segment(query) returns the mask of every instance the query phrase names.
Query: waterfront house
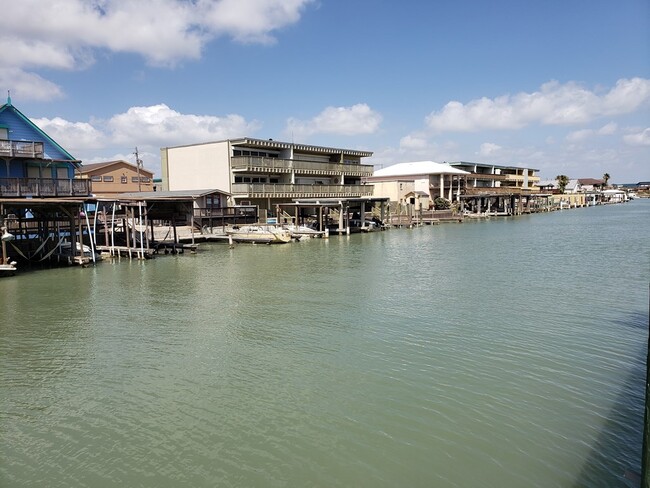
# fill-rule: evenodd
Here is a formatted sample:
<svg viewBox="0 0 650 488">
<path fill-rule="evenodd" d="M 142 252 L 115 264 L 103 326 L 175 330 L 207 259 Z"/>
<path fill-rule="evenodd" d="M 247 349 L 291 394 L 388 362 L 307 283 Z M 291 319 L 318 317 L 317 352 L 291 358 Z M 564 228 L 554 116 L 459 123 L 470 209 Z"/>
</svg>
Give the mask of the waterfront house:
<svg viewBox="0 0 650 488">
<path fill-rule="evenodd" d="M 363 180 L 375 186 L 375 196 L 382 196 L 389 197 L 390 201 L 396 203 L 415 203 L 410 200 L 415 199 L 414 195 L 418 195 L 418 203 L 425 208 L 433 207 L 433 201 L 438 197 L 446 198 L 451 201 L 460 190 L 463 178 L 469 174 L 468 172 L 445 163 L 440 163 L 432 161 L 419 161 L 395 164 L 375 171 L 373 175 L 367 177 Z"/>
<path fill-rule="evenodd" d="M 467 191 L 466 193 L 487 192 L 499 193 L 526 192 L 534 192 L 538 191 L 536 185 L 540 180 L 537 169 L 523 167 L 459 161 L 448 163 L 453 167 L 464 170 L 472 174 L 465 179 Z"/>
<path fill-rule="evenodd" d="M 0 107 L 0 198 L 89 196 L 90 192 L 90 183 L 86 180 L 74 180 L 75 174 L 81 163 L 16 108 L 8 97 L 6 103 Z"/>
<path fill-rule="evenodd" d="M 79 178 L 90 180 L 91 184 L 91 190 L 94 195 L 103 197 L 112 196 L 123 193 L 136 192 L 149 192 L 154 190 L 153 181 L 154 174 L 152 171 L 142 168 L 123 160 L 119 160 L 97 163 L 85 164 L 78 169 L 78 174 Z"/>
<path fill-rule="evenodd" d="M 206 188 L 218 188 L 230 194 L 229 205 L 259 206 L 261 219 L 274 212 L 279 205 L 293 202 L 298 199 L 349 198 L 371 197 L 373 193 L 372 185 L 362 185 L 362 178 L 372 175 L 373 165 L 362 164 L 363 158 L 370 157 L 372 152 L 250 138 L 241 138 L 214 142 L 161 148 L 163 190 L 182 190 Z"/>
</svg>

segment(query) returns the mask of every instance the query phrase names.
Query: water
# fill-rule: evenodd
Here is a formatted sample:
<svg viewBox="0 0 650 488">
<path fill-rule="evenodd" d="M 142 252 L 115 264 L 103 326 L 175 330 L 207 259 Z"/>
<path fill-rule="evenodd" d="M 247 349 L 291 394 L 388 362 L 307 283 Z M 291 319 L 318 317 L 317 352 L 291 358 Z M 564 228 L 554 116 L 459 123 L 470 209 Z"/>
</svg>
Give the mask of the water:
<svg viewBox="0 0 650 488">
<path fill-rule="evenodd" d="M 0 486 L 15 487 L 402 487 L 525 487 L 634 486 L 623 474 L 640 469 L 650 273 L 650 200 L 499 220 L 451 224 L 273 246 L 205 244 L 197 255 L 165 256 L 147 262 L 104 262 L 90 269 L 64 268 L 23 274 L 0 281 Z"/>
</svg>

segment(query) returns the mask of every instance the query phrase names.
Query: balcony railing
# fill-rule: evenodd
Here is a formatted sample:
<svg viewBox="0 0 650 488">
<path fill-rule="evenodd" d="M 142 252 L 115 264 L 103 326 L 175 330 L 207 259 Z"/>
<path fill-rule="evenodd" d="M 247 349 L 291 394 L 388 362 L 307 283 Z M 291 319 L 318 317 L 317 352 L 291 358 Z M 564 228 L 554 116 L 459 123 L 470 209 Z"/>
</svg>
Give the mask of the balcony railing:
<svg viewBox="0 0 650 488">
<path fill-rule="evenodd" d="M 43 159 L 44 155 L 44 147 L 43 142 L 27 141 L 13 141 L 0 139 L 0 156 L 4 157 L 21 158 L 34 158 Z"/>
<path fill-rule="evenodd" d="M 241 156 L 231 158 L 232 171 L 246 171 L 254 173 L 290 173 L 292 172 L 304 175 L 320 175 L 325 176 L 330 175 L 334 176 L 343 174 L 343 175 L 364 177 L 373 175 L 374 168 L 372 165 L 327 163 L 284 159 Z"/>
<path fill-rule="evenodd" d="M 81 196 L 89 196 L 91 192 L 90 180 L 84 179 L 55 179 L 33 178 L 0 178 L 0 197 L 58 197 Z"/>
<path fill-rule="evenodd" d="M 244 184 L 238 183 L 232 185 L 232 193 L 239 197 L 260 198 L 325 198 L 350 197 L 373 196 L 373 185 L 317 185 L 295 184 Z"/>
</svg>

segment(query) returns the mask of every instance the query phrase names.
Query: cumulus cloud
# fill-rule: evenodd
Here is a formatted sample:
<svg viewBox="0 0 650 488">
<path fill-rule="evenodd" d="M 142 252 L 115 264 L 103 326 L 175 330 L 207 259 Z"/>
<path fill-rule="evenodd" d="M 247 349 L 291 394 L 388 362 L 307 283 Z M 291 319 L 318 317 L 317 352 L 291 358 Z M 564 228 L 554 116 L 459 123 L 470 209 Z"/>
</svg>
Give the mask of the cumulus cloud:
<svg viewBox="0 0 650 488">
<path fill-rule="evenodd" d="M 33 123 L 39 127 L 60 145 L 73 154 L 83 150 L 94 149 L 98 149 L 102 147 L 106 144 L 106 137 L 102 132 L 89 123 L 81 122 L 71 122 L 58 117 L 52 119 L 44 118 L 39 118 L 31 119 Z"/>
<path fill-rule="evenodd" d="M 21 0 L 10 2 L 3 9 L 3 17 L 12 21 L 5 22 L 0 36 L 0 48 L 4 55 L 0 59 L 0 71 L 15 69 L 24 77 L 35 76 L 29 70 L 42 68 L 59 69 L 81 69 L 92 63 L 98 51 L 131 53 L 143 56 L 150 65 L 171 66 L 184 59 L 198 59 L 205 44 L 220 36 L 229 36 L 239 42 L 271 43 L 275 32 L 298 21 L 307 5 L 315 0 L 60 0 L 56 2 L 41 0 Z M 38 98 L 37 92 L 31 92 L 32 96 L 25 94 L 24 98 Z M 49 96 L 55 95 L 50 89 Z M 2 85 L 6 83 L 1 77 Z"/>
<path fill-rule="evenodd" d="M 566 136 L 566 140 L 572 143 L 580 142 L 595 136 L 608 136 L 613 134 L 617 131 L 618 127 L 616 123 L 611 122 L 598 129 L 582 129 L 571 132 Z"/>
<path fill-rule="evenodd" d="M 224 117 L 205 115 L 182 114 L 163 104 L 150 106 L 129 108 L 126 112 L 115 115 L 108 121 L 107 126 L 111 134 L 111 139 L 117 144 L 126 144 L 130 145 L 143 144 L 154 146 L 169 146 L 218 140 L 248 135 L 258 130 L 259 125 L 256 121 L 248 122 L 240 115 L 228 115 Z"/>
<path fill-rule="evenodd" d="M 464 104 L 458 101 L 452 101 L 446 104 L 442 110 L 432 112 L 426 119 L 427 127 L 437 131 L 447 131 L 466 132 L 486 130 L 519 129 L 534 123 L 545 125 L 569 125 L 589 122 L 599 117 L 631 113 L 650 103 L 650 80 L 641 78 L 620 79 L 613 88 L 604 93 L 587 89 L 574 82 L 564 84 L 554 81 L 542 85 L 539 91 L 528 93 L 522 92 L 515 95 L 505 95 L 492 99 L 484 97 Z"/>
<path fill-rule="evenodd" d="M 29 73 L 17 68 L 8 68 L 4 69 L 0 69 L 0 87 L 5 87 L 11 90 L 12 96 L 20 97 L 21 100 L 32 100 L 43 101 L 61 98 L 63 97 L 63 92 L 59 86 L 49 81 L 34 73 Z"/>
<path fill-rule="evenodd" d="M 287 122 L 287 126 L 286 133 L 299 137 L 305 137 L 313 134 L 324 133 L 343 135 L 349 135 L 372 134 L 378 130 L 382 119 L 381 115 L 377 112 L 373 111 L 367 104 L 357 104 L 350 107 L 328 107 L 309 121 L 302 121 L 291 117 Z"/>
<path fill-rule="evenodd" d="M 629 134 L 626 134 L 623 138 L 624 142 L 629 145 L 634 146 L 650 146 L 650 128 L 646 128 L 646 129 Z"/>
<path fill-rule="evenodd" d="M 401 138 L 399 144 L 400 148 L 408 150 L 419 150 L 427 148 L 429 144 L 425 137 L 412 135 L 408 135 Z"/>
</svg>

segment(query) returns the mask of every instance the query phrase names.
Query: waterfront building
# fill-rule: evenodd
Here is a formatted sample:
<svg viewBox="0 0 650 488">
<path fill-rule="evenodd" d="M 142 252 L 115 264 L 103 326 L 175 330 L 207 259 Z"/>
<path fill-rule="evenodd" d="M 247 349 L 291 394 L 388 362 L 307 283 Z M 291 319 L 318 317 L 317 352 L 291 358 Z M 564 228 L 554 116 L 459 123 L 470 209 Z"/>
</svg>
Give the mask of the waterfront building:
<svg viewBox="0 0 650 488">
<path fill-rule="evenodd" d="M 425 208 L 431 207 L 435 198 L 442 197 L 451 201 L 459 193 L 463 180 L 470 173 L 462 169 L 453 167 L 446 163 L 439 163 L 431 161 L 418 161 L 395 164 L 375 171 L 373 175 L 363 179 L 375 187 L 375 196 L 387 196 L 391 202 L 410 204 L 418 204 Z"/>
<path fill-rule="evenodd" d="M 34 197 L 49 198 L 90 195 L 90 182 L 86 180 L 75 180 L 75 173 L 81 165 L 81 161 L 75 158 L 16 108 L 8 97 L 6 103 L 0 107 L 0 198 L 19 198 Z"/>
<path fill-rule="evenodd" d="M 183 190 L 205 188 L 217 188 L 231 195 L 229 199 L 229 205 L 252 205 L 260 207 L 260 218 L 273 213 L 279 204 L 290 203 L 297 199 L 340 198 L 353 198 L 372 197 L 373 186 L 362 184 L 362 179 L 373 174 L 373 165 L 362 164 L 363 158 L 372 156 L 372 152 L 276 141 L 250 138 L 241 138 L 213 142 L 161 148 L 163 190 Z"/>
<path fill-rule="evenodd" d="M 85 164 L 78 169 L 78 176 L 83 179 L 87 179 L 91 181 L 91 190 L 93 195 L 105 197 L 131 192 L 149 192 L 154 190 L 153 181 L 154 174 L 152 171 L 142 168 L 123 160 L 119 160 L 97 163 Z"/>
<path fill-rule="evenodd" d="M 534 192 L 538 191 L 536 184 L 540 179 L 537 174 L 539 170 L 525 167 L 498 165 L 486 163 L 480 163 L 459 161 L 448 163 L 453 167 L 467 171 L 472 174 L 466 180 L 467 193 L 475 193 L 473 189 L 477 189 L 476 192 L 484 192 L 486 188 L 490 188 L 489 192 L 501 193 L 516 192 Z"/>
</svg>

